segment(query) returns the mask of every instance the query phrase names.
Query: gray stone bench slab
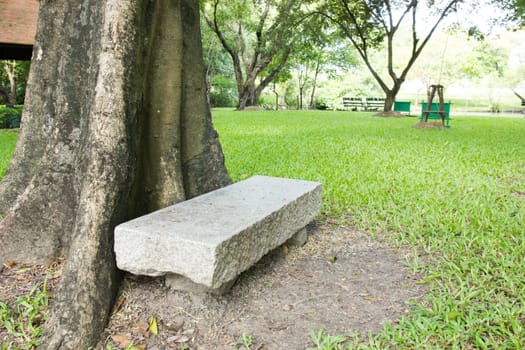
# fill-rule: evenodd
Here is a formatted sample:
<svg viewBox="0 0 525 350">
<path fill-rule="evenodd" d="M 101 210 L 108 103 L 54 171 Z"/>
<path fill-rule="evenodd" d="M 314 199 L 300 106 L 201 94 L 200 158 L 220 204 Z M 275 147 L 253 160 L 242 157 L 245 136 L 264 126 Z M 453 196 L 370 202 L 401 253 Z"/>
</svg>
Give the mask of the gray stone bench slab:
<svg viewBox="0 0 525 350">
<path fill-rule="evenodd" d="M 321 207 L 322 187 L 320 183 L 307 181 L 261 176 L 255 176 L 248 179 L 160 210 L 119 225 L 115 229 L 115 250 L 118 267 L 133 274 L 155 276 L 168 275 L 172 285 L 180 284 L 182 289 L 188 289 L 188 283 L 203 287 L 207 291 L 225 292 L 240 273 L 248 269 L 267 253 L 290 239 L 305 237 L 304 227 L 320 213 Z M 181 278 L 192 280 L 182 284 Z"/>
</svg>

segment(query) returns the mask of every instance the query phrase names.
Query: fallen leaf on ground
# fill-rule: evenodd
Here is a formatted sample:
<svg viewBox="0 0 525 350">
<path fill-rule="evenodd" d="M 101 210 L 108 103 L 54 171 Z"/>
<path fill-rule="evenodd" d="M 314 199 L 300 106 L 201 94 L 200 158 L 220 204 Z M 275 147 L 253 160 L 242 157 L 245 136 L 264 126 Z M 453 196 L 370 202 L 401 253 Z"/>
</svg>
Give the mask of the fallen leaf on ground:
<svg viewBox="0 0 525 350">
<path fill-rule="evenodd" d="M 112 314 L 116 314 L 119 311 L 126 300 L 126 298 L 124 297 L 120 297 L 117 301 L 114 307 Z"/>
<path fill-rule="evenodd" d="M 158 330 L 157 321 L 155 317 L 156 316 L 151 316 L 149 325 L 148 329 L 151 333 L 156 335 L 158 334 Z"/>
<path fill-rule="evenodd" d="M 132 328 L 135 332 L 141 335 L 146 338 L 149 337 L 149 333 L 148 328 L 149 330 L 149 324 L 145 322 L 140 322 L 133 325 Z"/>
<path fill-rule="evenodd" d="M 125 348 L 129 345 L 131 341 L 127 335 L 119 334 L 115 335 L 112 335 L 111 338 L 117 345 L 117 346 L 121 348 Z"/>
<path fill-rule="evenodd" d="M 185 343 L 189 341 L 190 340 L 189 337 L 182 335 L 174 335 L 176 336 L 169 337 L 167 340 L 168 343 Z"/>
</svg>

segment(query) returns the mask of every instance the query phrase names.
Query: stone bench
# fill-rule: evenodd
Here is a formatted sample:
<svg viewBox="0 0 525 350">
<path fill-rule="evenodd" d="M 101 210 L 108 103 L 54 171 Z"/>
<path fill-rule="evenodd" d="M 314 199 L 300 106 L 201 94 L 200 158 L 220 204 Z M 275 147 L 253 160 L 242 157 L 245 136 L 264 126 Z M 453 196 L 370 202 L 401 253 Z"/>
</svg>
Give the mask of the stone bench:
<svg viewBox="0 0 525 350">
<path fill-rule="evenodd" d="M 307 181 L 261 176 L 254 177 L 171 206 L 119 225 L 115 229 L 115 249 L 117 265 L 120 269 L 139 275 L 159 276 L 166 275 L 166 283 L 174 288 L 186 290 L 222 293 L 229 289 L 241 272 L 245 271 L 271 250 L 291 239 L 290 243 L 301 244 L 306 241 L 305 226 L 320 213 L 322 188 L 321 184 Z"/>
</svg>

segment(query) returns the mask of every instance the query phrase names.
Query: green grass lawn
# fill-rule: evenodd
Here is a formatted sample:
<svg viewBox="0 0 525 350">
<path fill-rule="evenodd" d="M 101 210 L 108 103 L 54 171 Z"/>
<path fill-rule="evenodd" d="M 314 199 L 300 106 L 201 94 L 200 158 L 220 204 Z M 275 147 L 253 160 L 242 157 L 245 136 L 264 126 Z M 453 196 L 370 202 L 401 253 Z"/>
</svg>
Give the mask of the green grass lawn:
<svg viewBox="0 0 525 350">
<path fill-rule="evenodd" d="M 10 159 L 14 150 L 15 145 L 18 134 L 18 132 L 11 130 L 4 130 L 0 129 L 0 179 L 2 178 L 6 171 L 9 164 Z"/>
<path fill-rule="evenodd" d="M 407 266 L 426 275 L 422 282 L 429 286 L 429 294 L 421 303 L 413 304 L 410 313 L 396 324 L 388 325 L 378 334 L 370 335 L 364 343 L 348 338 L 348 348 L 369 349 L 518 349 L 525 348 L 525 120 L 521 118 L 453 118 L 449 130 L 418 130 L 411 127 L 417 122 L 416 118 L 374 118 L 365 113 L 303 111 L 273 112 L 238 112 L 217 109 L 212 113 L 226 157 L 226 164 L 235 182 L 256 174 L 298 178 L 319 181 L 324 185 L 323 213 L 342 222 L 348 222 L 371 234 L 382 233 L 394 244 L 408 245 L 435 258 L 427 265 L 418 260 L 416 253 Z M 5 144 L 14 144 L 13 134 L 0 132 L 0 165 L 6 162 Z M 326 345 L 322 349 L 339 349 Z"/>
<path fill-rule="evenodd" d="M 411 245 L 436 257 L 433 266 L 425 266 L 414 259 L 410 268 L 422 270 L 428 277 L 421 282 L 428 283 L 430 292 L 422 304 L 414 305 L 412 312 L 397 325 L 387 325 L 383 332 L 361 347 L 403 349 L 481 348 L 516 349 L 525 348 L 525 120 L 521 118 L 454 118 L 449 130 L 418 130 L 410 127 L 416 123 L 416 118 L 373 118 L 368 114 L 337 112 L 232 112 L 214 111 L 214 122 L 226 155 L 227 166 L 235 181 L 256 174 L 299 178 L 323 182 L 324 189 L 324 214 L 348 220 L 359 228 L 374 233 L 388 233 L 394 243 Z"/>
</svg>

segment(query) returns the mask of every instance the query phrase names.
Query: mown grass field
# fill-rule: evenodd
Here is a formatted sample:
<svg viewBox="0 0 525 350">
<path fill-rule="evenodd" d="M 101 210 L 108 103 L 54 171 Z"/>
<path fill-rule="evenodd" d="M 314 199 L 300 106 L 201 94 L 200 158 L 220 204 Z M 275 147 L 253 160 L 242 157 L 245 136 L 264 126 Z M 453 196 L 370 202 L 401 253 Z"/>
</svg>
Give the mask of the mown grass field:
<svg viewBox="0 0 525 350">
<path fill-rule="evenodd" d="M 10 159 L 15 147 L 17 136 L 18 136 L 18 132 L 11 130 L 4 130 L 0 129 L 0 179 L 2 178 L 6 171 L 9 164 Z"/>
<path fill-rule="evenodd" d="M 238 112 L 216 109 L 212 114 L 226 157 L 226 164 L 235 181 L 257 174 L 298 178 L 319 181 L 324 185 L 323 214 L 336 221 L 347 222 L 371 234 L 382 233 L 394 244 L 407 245 L 432 257 L 430 265 L 415 258 L 407 263 L 408 268 L 423 272 L 426 277 L 419 282 L 429 285 L 429 293 L 421 303 L 411 305 L 411 312 L 396 324 L 386 325 L 382 333 L 366 336 L 365 343 L 348 336 L 344 348 L 339 337 L 322 336 L 322 349 L 414 349 L 525 349 L 525 118 L 493 118 L 455 117 L 449 130 L 418 130 L 411 127 L 418 121 L 414 118 L 376 118 L 364 113 L 303 111 L 271 112 Z M 0 132 L 0 164 L 5 164 L 14 143 L 13 133 Z"/>
<path fill-rule="evenodd" d="M 410 268 L 424 272 L 427 277 L 421 282 L 429 284 L 429 294 L 421 305 L 414 305 L 411 313 L 395 325 L 387 325 L 382 333 L 371 338 L 370 344 L 360 344 L 358 348 L 427 349 L 525 349 L 525 120 L 521 118 L 453 118 L 450 130 L 418 130 L 411 127 L 416 123 L 416 118 L 374 118 L 368 114 L 337 112 L 244 112 L 214 111 L 214 122 L 226 155 L 227 166 L 235 181 L 256 174 L 291 177 L 320 181 L 324 186 L 324 214 L 345 220 L 370 233 L 386 232 L 395 244 L 408 244 L 435 257 L 434 261 L 429 267 L 416 260 L 410 262 Z"/>
</svg>

